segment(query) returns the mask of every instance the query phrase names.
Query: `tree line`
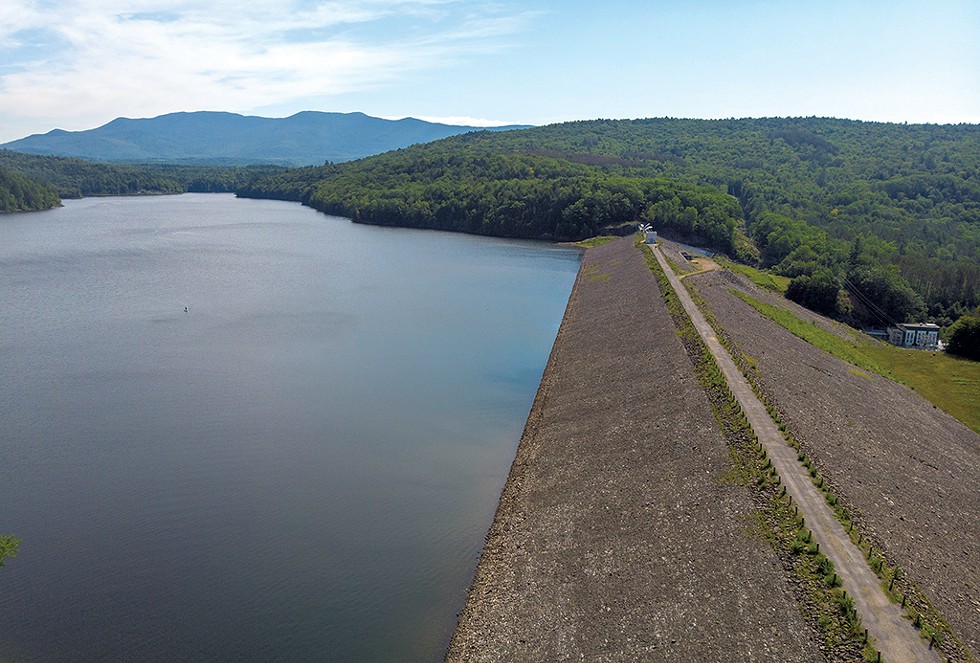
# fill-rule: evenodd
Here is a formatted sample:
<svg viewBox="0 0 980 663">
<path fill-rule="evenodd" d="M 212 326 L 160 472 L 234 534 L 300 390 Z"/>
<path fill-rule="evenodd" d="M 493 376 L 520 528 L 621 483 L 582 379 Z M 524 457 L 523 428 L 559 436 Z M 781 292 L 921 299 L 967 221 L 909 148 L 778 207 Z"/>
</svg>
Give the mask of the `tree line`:
<svg viewBox="0 0 980 663">
<path fill-rule="evenodd" d="M 184 166 L 105 164 L 0 151 L 0 166 L 54 187 L 61 196 L 236 190 L 239 195 L 294 200 L 365 223 L 431 228 L 494 235 L 569 240 L 602 233 L 624 232 L 642 221 L 678 240 L 706 245 L 742 261 L 792 278 L 790 296 L 820 311 L 869 325 L 930 319 L 945 326 L 980 306 L 980 128 L 976 125 L 906 125 L 817 118 L 710 120 L 600 120 L 566 123 L 516 131 L 470 133 L 353 162 L 305 168 Z"/>
<path fill-rule="evenodd" d="M 239 191 L 242 196 L 272 196 L 301 201 L 321 211 L 350 217 L 361 223 L 447 230 L 495 236 L 567 240 L 576 240 L 601 234 L 632 232 L 640 219 L 732 251 L 742 215 L 736 200 L 717 191 L 687 183 L 649 177 L 639 178 L 610 174 L 564 160 L 528 154 L 489 154 L 438 142 L 355 162 L 287 173 L 257 182 Z"/>
<path fill-rule="evenodd" d="M 796 279 L 792 295 L 820 305 L 825 312 L 874 324 L 931 319 L 946 325 L 980 304 L 980 133 L 977 125 L 908 125 L 815 118 L 724 120 L 685 120 L 664 118 L 644 120 L 599 120 L 567 123 L 510 132 L 475 132 L 350 163 L 286 173 L 242 189 L 241 195 L 283 197 L 361 221 L 531 237 L 565 239 L 631 222 L 647 222 L 681 240 L 701 242 L 741 260 Z"/>
<path fill-rule="evenodd" d="M 50 209 L 59 205 L 61 201 L 55 189 L 46 183 L 26 177 L 15 171 L 0 167 L 0 213 L 31 211 Z"/>
<path fill-rule="evenodd" d="M 233 192 L 254 179 L 281 173 L 288 169 L 280 166 L 244 166 L 236 167 L 201 165 L 129 164 L 94 162 L 73 158 L 25 154 L 7 150 L 0 150 L 0 167 L 25 179 L 44 185 L 55 192 L 61 200 L 90 196 L 119 195 L 172 194 L 188 192 Z"/>
</svg>

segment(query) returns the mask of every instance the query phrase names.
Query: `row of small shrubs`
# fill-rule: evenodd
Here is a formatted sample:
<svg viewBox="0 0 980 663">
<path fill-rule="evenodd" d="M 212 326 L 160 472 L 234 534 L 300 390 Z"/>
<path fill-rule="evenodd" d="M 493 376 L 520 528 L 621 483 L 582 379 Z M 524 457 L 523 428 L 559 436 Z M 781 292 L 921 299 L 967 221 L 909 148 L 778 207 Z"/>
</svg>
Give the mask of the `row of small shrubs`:
<svg viewBox="0 0 980 663">
<path fill-rule="evenodd" d="M 661 293 L 701 384 L 709 399 L 714 414 L 728 442 L 732 468 L 727 478 L 751 490 L 759 521 L 759 533 L 769 540 L 777 554 L 798 581 L 800 602 L 807 618 L 817 626 L 828 654 L 833 652 L 840 656 L 873 660 L 873 648 L 862 640 L 863 628 L 852 601 L 840 587 L 840 582 L 832 563 L 818 548 L 781 483 L 778 473 L 748 422 L 719 367 L 698 334 L 653 254 L 648 251 L 646 256 L 648 264 L 657 277 Z"/>
<path fill-rule="evenodd" d="M 936 609 L 914 581 L 904 573 L 898 565 L 889 562 L 881 546 L 877 546 L 867 537 L 860 524 L 860 518 L 845 506 L 791 433 L 768 397 L 762 390 L 755 375 L 756 366 L 744 357 L 730 337 L 722 328 L 706 303 L 693 284 L 685 283 L 693 299 L 714 330 L 719 340 L 739 367 L 782 434 L 787 444 L 798 451 L 797 458 L 808 472 L 814 485 L 821 490 L 827 503 L 834 511 L 836 517 L 847 530 L 851 539 L 864 553 L 869 565 L 879 578 L 883 589 L 892 601 L 901 604 L 903 613 L 932 645 L 963 660 L 972 660 L 961 642 L 956 636 L 941 613 Z M 731 289 L 732 293 L 754 306 L 758 301 Z"/>
</svg>

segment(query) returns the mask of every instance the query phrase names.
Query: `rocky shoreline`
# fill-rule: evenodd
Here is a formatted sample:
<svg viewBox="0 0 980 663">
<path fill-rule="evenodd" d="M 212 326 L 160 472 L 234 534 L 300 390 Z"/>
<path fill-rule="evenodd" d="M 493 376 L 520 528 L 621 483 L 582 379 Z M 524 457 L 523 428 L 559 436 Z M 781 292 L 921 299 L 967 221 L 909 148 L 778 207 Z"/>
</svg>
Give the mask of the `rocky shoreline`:
<svg viewBox="0 0 980 663">
<path fill-rule="evenodd" d="M 587 250 L 462 613 L 446 657 L 447 661 L 642 660 L 683 661 L 754 660 L 809 661 L 822 659 L 818 634 L 800 615 L 792 580 L 766 540 L 754 532 L 753 499 L 748 489 L 725 480 L 730 454 L 643 256 L 627 238 Z"/>
</svg>

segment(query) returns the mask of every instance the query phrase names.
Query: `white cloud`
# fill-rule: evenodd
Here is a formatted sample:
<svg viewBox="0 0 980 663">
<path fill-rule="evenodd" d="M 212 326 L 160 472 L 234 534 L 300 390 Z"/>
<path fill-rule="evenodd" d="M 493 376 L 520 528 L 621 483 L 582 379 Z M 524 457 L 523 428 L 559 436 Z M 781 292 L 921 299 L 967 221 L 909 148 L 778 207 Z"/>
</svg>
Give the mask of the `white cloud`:
<svg viewBox="0 0 980 663">
<path fill-rule="evenodd" d="M 0 57 L 8 62 L 0 67 L 0 134 L 19 119 L 69 129 L 90 128 L 118 116 L 142 117 L 180 110 L 214 109 L 246 112 L 296 99 L 324 98 L 379 86 L 415 72 L 438 68 L 464 57 L 498 48 L 498 39 L 521 29 L 528 16 L 501 15 L 499 7 L 457 0 L 343 0 L 324 2 L 267 0 L 191 2 L 187 0 L 60 0 L 53 2 L 6 0 L 0 7 Z M 21 136 L 0 137 L 0 142 Z"/>
</svg>

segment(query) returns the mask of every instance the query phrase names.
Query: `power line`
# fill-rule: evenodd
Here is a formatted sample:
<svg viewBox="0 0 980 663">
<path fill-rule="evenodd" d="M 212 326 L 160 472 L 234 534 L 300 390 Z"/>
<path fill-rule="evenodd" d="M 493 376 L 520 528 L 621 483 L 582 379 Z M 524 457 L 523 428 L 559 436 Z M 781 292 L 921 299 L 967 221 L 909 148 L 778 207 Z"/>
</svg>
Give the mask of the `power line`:
<svg viewBox="0 0 980 663">
<path fill-rule="evenodd" d="M 895 320 L 882 308 L 872 301 L 870 297 L 861 292 L 854 284 L 845 277 L 843 280 L 849 291 L 856 295 L 872 314 L 887 324 L 897 326 L 899 323 Z"/>
</svg>

